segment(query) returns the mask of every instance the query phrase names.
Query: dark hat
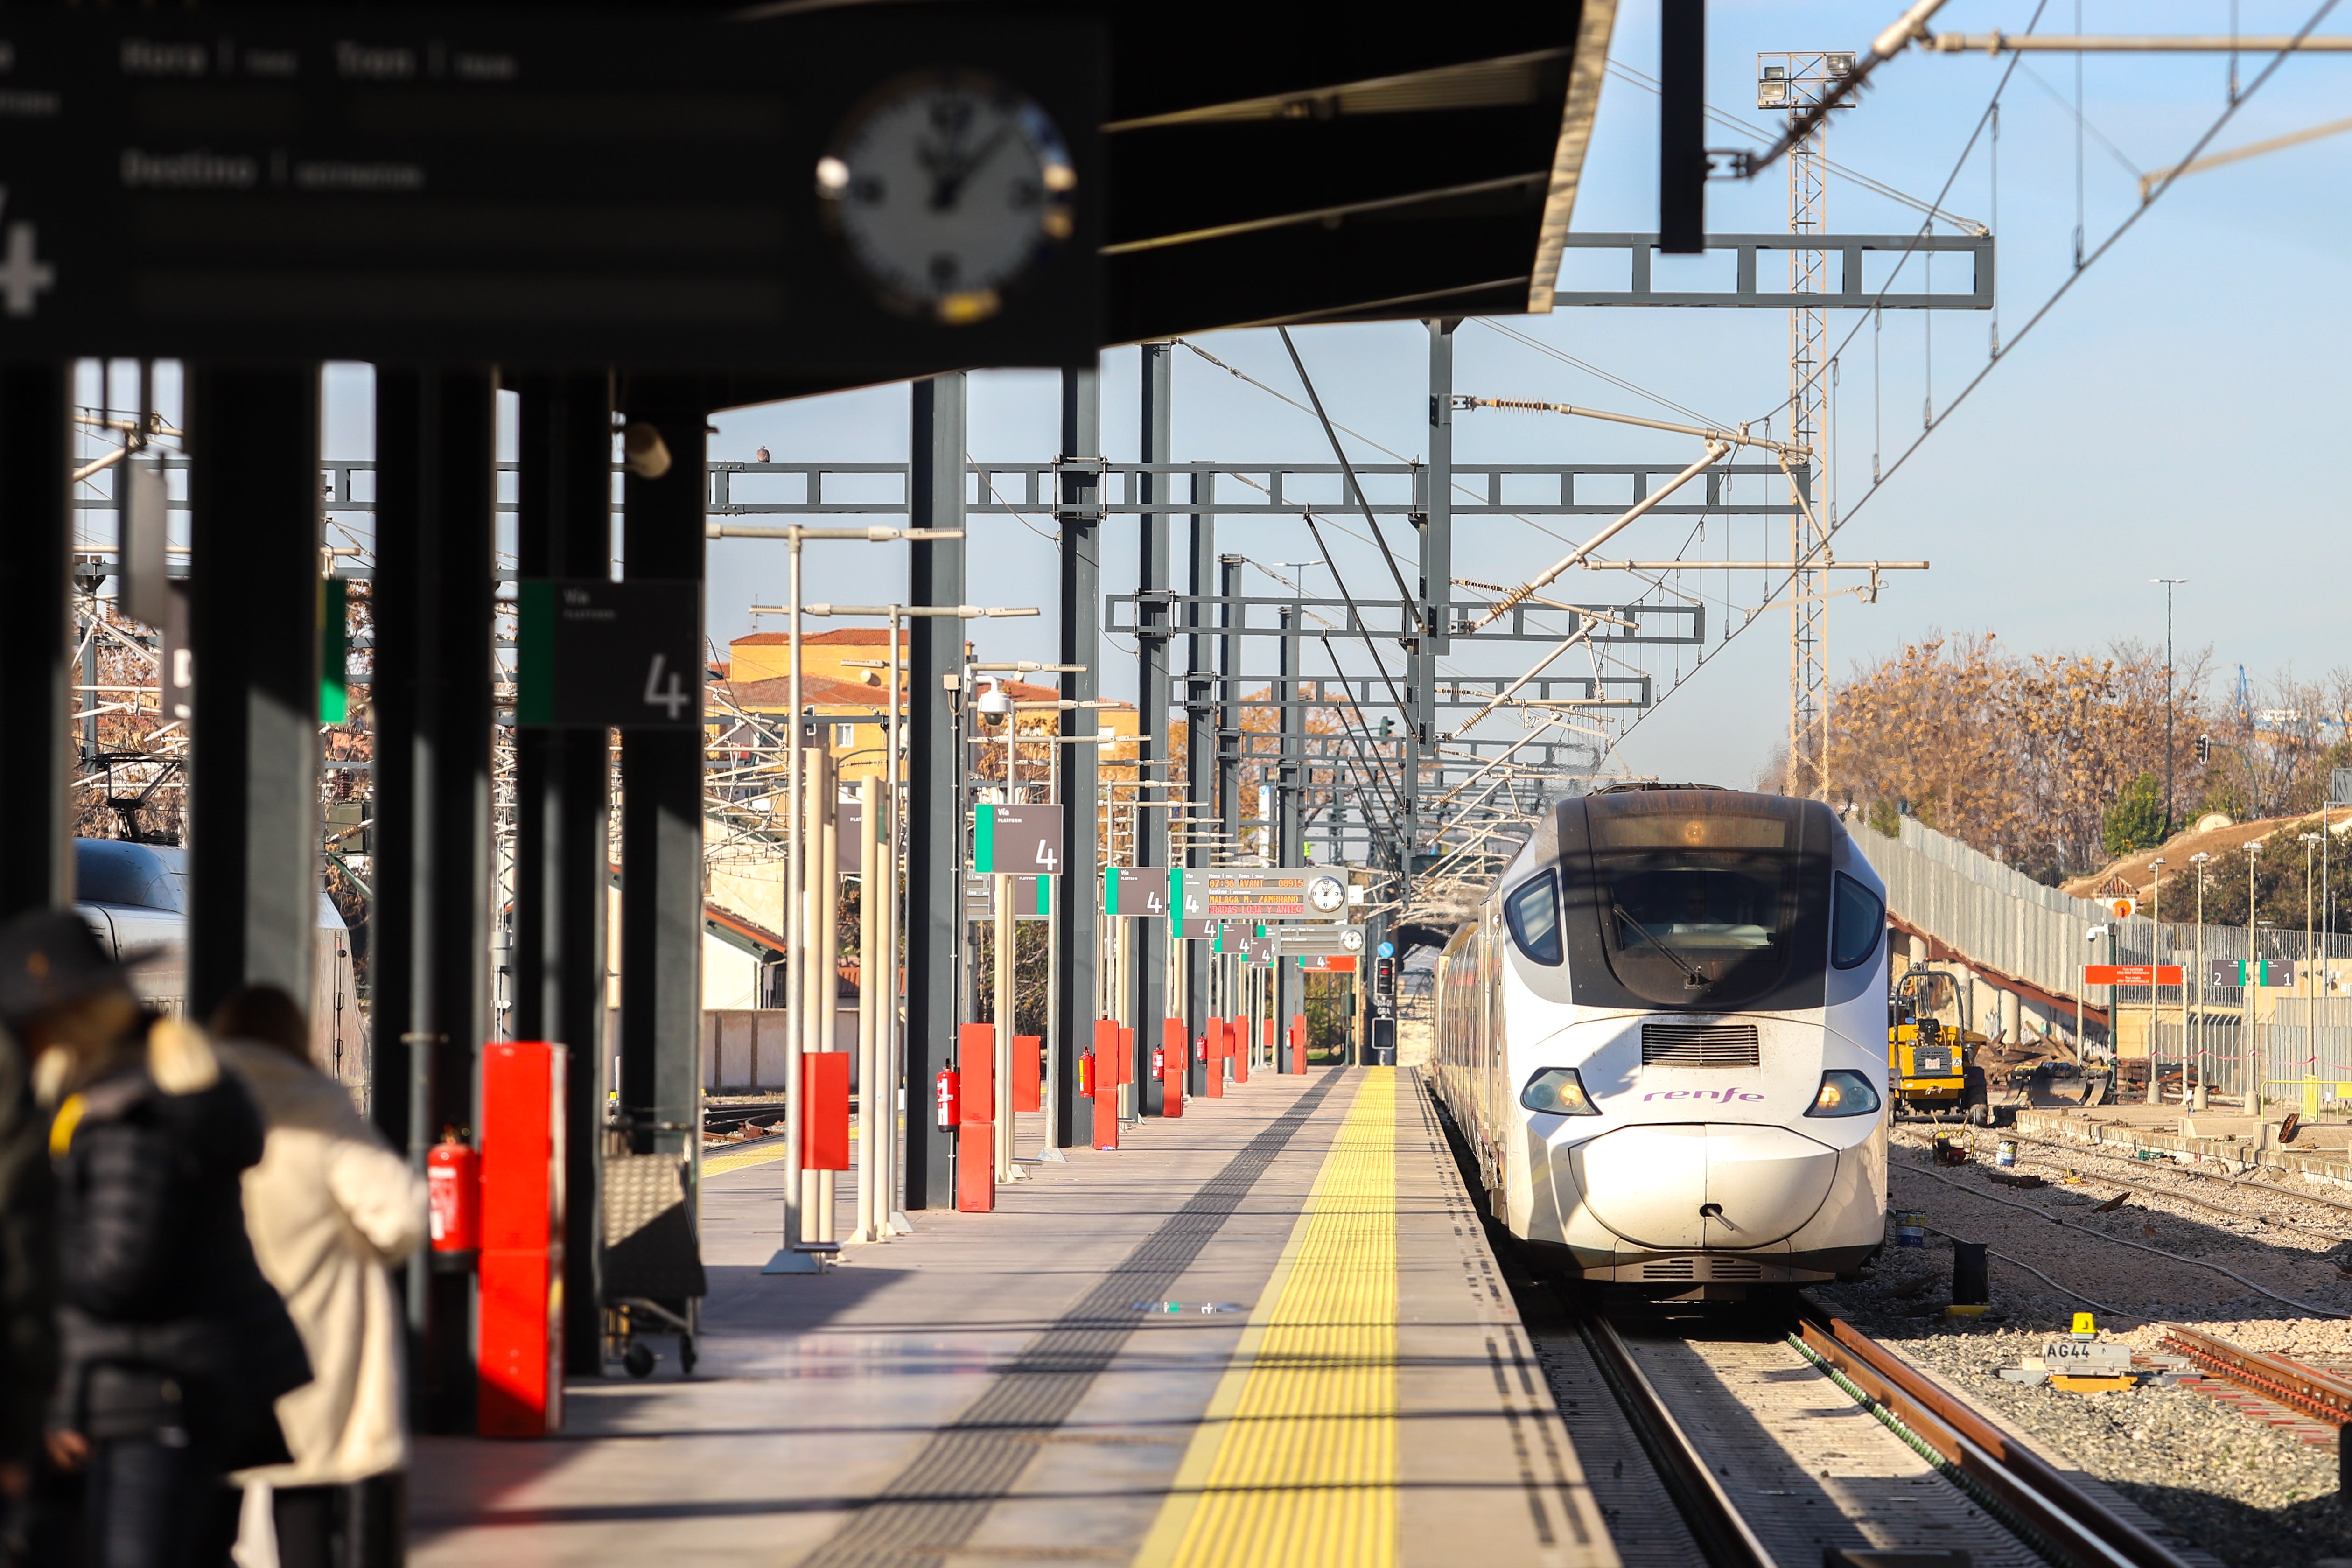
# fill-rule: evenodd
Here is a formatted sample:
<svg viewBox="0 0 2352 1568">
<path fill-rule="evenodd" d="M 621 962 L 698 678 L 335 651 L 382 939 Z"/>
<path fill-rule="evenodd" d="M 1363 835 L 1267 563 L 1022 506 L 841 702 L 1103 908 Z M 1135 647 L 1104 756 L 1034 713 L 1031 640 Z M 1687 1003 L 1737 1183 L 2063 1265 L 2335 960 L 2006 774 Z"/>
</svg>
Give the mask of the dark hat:
<svg viewBox="0 0 2352 1568">
<path fill-rule="evenodd" d="M 82 918 L 70 909 L 45 909 L 26 912 L 0 927 L 0 1020 L 14 1029 L 51 1008 L 110 989 L 130 989 L 128 969 L 109 956 Z"/>
</svg>

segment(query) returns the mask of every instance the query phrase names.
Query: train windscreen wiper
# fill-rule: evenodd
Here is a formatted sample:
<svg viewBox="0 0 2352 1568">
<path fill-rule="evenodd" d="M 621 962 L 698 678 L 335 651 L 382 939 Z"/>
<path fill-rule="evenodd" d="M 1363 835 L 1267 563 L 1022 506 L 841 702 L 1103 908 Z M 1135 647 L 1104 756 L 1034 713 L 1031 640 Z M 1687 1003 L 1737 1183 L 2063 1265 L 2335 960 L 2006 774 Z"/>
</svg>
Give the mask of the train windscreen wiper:
<svg viewBox="0 0 2352 1568">
<path fill-rule="evenodd" d="M 1622 903 L 1612 901 L 1612 912 L 1624 925 L 1629 926 L 1685 973 L 1686 988 L 1702 988 L 1711 984 L 1698 970 L 1684 959 L 1661 939 L 1624 910 Z"/>
</svg>

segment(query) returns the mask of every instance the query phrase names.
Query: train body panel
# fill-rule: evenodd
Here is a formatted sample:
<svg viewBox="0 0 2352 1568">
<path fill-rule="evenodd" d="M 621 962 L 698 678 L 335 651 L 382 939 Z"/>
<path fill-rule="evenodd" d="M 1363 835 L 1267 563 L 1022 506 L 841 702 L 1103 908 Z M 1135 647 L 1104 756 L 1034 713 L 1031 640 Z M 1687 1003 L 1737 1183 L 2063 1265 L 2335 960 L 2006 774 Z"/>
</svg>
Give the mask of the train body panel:
<svg viewBox="0 0 2352 1568">
<path fill-rule="evenodd" d="M 1831 812 L 1812 803 L 1706 789 L 1608 792 L 1556 806 L 1440 957 L 1434 1086 L 1472 1145 L 1496 1217 L 1567 1273 L 1680 1294 L 1727 1294 L 1748 1284 L 1814 1280 L 1854 1268 L 1883 1241 L 1886 1173 L 1885 942 L 1883 887 Z"/>
<path fill-rule="evenodd" d="M 186 854 L 183 847 L 86 838 L 76 840 L 77 910 L 111 957 L 134 962 L 131 983 L 150 1006 L 175 1016 L 185 1012 L 188 914 Z M 332 900 L 320 891 L 312 971 L 314 990 L 308 1005 L 315 1064 L 348 1089 L 362 1110 L 367 1110 L 371 1083 L 366 1022 L 358 994 L 352 933 Z"/>
</svg>

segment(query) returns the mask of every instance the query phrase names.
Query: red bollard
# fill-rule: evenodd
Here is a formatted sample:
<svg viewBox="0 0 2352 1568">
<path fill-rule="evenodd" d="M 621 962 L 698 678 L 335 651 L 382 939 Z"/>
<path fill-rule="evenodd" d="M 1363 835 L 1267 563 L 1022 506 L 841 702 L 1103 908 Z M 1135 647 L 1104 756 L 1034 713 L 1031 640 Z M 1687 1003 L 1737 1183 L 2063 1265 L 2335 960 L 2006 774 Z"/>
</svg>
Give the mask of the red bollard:
<svg viewBox="0 0 2352 1568">
<path fill-rule="evenodd" d="M 1042 1037 L 1015 1035 L 1013 1044 L 1013 1107 L 1015 1111 L 1037 1111 L 1042 1110 Z"/>
<path fill-rule="evenodd" d="M 1187 1070 L 1185 1028 L 1181 1019 L 1170 1018 L 1163 1021 L 1164 1043 L 1162 1049 L 1163 1117 L 1181 1118 L 1183 1112 L 1184 1087 Z"/>
<path fill-rule="evenodd" d="M 846 1171 L 850 1169 L 850 1052 L 808 1052 L 802 1057 L 803 1084 L 802 1170 Z"/>
<path fill-rule="evenodd" d="M 1234 1069 L 1234 1081 L 1237 1084 L 1247 1084 L 1249 1078 L 1250 1053 L 1247 1019 L 1236 1018 L 1228 1021 L 1227 1046 Z"/>
<path fill-rule="evenodd" d="M 498 1042 L 484 1047 L 481 1069 L 482 1141 L 477 1431 L 484 1436 L 541 1436 L 562 1426 L 563 1346 L 561 1284 L 563 1268 L 564 1204 L 560 1162 L 565 1142 L 563 1089 L 568 1056 L 565 1047 L 541 1042 Z"/>
<path fill-rule="evenodd" d="M 1113 1021 L 1102 1018 L 1096 1023 L 1094 1092 L 1094 1146 L 1100 1151 L 1118 1149 L 1118 1088 L 1119 1080 L 1118 1059 L 1120 1030 Z"/>
<path fill-rule="evenodd" d="M 1307 1056 L 1308 1035 L 1306 1019 L 1303 1015 L 1294 1015 L 1289 1027 L 1292 1069 L 1293 1074 L 1303 1075 L 1307 1070 Z"/>
<path fill-rule="evenodd" d="M 1223 1020 L 1212 1017 L 1207 1023 L 1203 1044 L 1206 1068 L 1204 1091 L 1205 1098 L 1222 1098 L 1224 1074 L 1225 1043 L 1225 1026 Z"/>
<path fill-rule="evenodd" d="M 992 1213 L 994 1192 L 994 1026 L 987 1024 L 965 1024 L 958 1029 L 958 1064 L 962 1117 L 957 1135 L 956 1208 L 961 1212 Z"/>
</svg>

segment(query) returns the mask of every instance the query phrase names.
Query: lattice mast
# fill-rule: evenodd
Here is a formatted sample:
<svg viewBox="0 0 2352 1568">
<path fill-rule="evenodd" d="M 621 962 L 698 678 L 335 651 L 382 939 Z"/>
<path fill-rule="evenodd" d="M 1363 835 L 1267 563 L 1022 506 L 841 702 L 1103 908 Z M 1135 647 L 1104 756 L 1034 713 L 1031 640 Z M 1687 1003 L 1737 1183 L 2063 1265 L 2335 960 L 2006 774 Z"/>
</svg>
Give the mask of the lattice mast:
<svg viewBox="0 0 2352 1568">
<path fill-rule="evenodd" d="M 1827 663 L 1827 543 L 1818 475 L 1824 471 L 1819 457 L 1826 424 L 1826 316 L 1821 310 L 1793 309 L 1789 320 L 1790 444 L 1813 456 L 1790 465 L 1790 629 L 1787 789 L 1793 795 L 1827 799 L 1830 701 Z M 1854 65 L 1850 51 L 1759 55 L 1759 105 L 1795 114 L 1819 101 Z M 1827 231 L 1824 182 L 1825 123 L 1794 144 L 1788 155 L 1790 233 L 1818 234 Z M 1828 252 L 1792 248 L 1789 254 L 1791 293 L 1829 293 Z"/>
</svg>

